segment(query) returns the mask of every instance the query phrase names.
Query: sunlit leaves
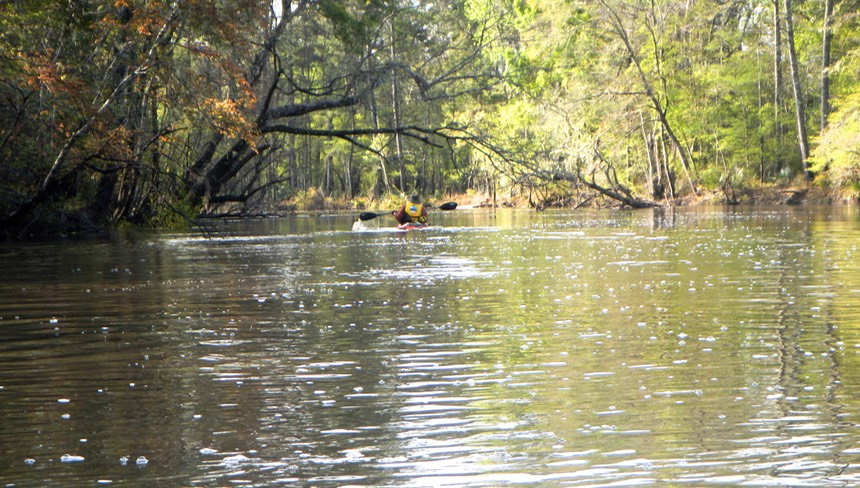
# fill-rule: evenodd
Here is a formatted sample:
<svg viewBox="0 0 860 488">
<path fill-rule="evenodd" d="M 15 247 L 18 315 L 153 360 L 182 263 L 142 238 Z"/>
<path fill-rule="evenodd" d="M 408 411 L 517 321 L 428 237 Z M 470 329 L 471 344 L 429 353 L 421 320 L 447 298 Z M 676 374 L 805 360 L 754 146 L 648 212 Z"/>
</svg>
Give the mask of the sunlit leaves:
<svg viewBox="0 0 860 488">
<path fill-rule="evenodd" d="M 256 130 L 254 124 L 248 121 L 236 101 L 229 99 L 210 99 L 203 100 L 204 108 L 216 130 L 229 137 L 236 138 L 241 138 L 250 141 L 255 140 Z"/>
<path fill-rule="evenodd" d="M 860 196 L 860 92 L 856 92 L 838 101 L 836 111 L 832 114 L 828 128 L 820 138 L 818 146 L 814 152 L 812 159 L 814 171 L 823 171 L 828 168 L 830 178 L 836 187 L 850 190 L 855 198 Z"/>
</svg>

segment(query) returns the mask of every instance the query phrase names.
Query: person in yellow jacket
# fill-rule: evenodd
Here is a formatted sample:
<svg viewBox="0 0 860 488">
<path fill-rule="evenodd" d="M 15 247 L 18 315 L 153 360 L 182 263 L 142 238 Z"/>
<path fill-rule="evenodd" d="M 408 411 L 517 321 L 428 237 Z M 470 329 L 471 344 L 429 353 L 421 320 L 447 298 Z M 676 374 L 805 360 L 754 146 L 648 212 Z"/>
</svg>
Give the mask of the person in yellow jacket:
<svg viewBox="0 0 860 488">
<path fill-rule="evenodd" d="M 392 213 L 394 217 L 400 225 L 407 223 L 417 223 L 426 225 L 428 222 L 427 218 L 428 214 L 427 210 L 422 203 L 420 198 L 417 194 L 413 194 L 405 204 L 398 210 Z"/>
</svg>

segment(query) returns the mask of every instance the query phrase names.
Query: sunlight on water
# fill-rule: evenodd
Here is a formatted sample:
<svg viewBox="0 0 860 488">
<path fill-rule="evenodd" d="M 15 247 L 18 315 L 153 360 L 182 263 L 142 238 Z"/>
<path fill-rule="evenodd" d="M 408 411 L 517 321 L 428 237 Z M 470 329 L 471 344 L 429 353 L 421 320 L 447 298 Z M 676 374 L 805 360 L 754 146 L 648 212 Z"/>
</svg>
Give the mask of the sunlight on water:
<svg viewBox="0 0 860 488">
<path fill-rule="evenodd" d="M 448 212 L 438 218 L 438 229 L 399 233 L 375 220 L 357 224 L 352 216 L 237 224 L 209 237 L 190 234 L 145 235 L 114 242 L 76 242 L 3 245 L 0 253 L 7 276 L 0 284 L 0 438 L 1 478 L 8 486 L 113 484 L 197 486 L 488 486 L 511 485 L 558 486 L 856 486 L 860 481 L 860 438 L 857 434 L 860 360 L 860 279 L 858 253 L 860 222 L 851 209 L 683 209 L 642 212 Z"/>
</svg>

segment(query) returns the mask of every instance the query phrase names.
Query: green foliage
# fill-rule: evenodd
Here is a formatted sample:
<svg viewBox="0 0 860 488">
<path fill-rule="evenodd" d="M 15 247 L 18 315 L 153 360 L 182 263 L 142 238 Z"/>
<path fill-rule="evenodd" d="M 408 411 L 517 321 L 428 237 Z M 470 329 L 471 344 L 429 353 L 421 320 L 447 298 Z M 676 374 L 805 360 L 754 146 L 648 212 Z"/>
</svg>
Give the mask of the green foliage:
<svg viewBox="0 0 860 488">
<path fill-rule="evenodd" d="M 812 158 L 812 170 L 818 172 L 828 172 L 830 180 L 835 187 L 842 189 L 856 189 L 860 184 L 860 91 L 840 99 L 827 129 L 821 136 L 817 147 Z"/>
<path fill-rule="evenodd" d="M 340 0 L 320 0 L 316 5 L 321 15 L 335 26 L 333 31 L 340 41 L 346 44 L 358 46 L 362 46 L 366 43 L 368 34 L 366 31 L 369 26 L 363 22 L 360 17 L 350 12 L 348 7 L 348 3 Z M 369 10 L 377 6 L 382 2 L 367 2 L 366 6 Z"/>
<path fill-rule="evenodd" d="M 293 200 L 297 209 L 304 210 L 322 210 L 326 208 L 326 199 L 324 194 L 318 188 L 313 187 L 305 191 L 300 192 L 295 196 Z"/>
<path fill-rule="evenodd" d="M 828 120 L 828 125 L 819 136 L 811 158 L 811 170 L 824 174 L 824 179 L 837 191 L 846 192 L 855 198 L 860 197 L 860 74 L 860 40 L 857 35 L 850 35 L 860 29 L 860 20 L 854 15 L 836 23 L 834 42 L 844 54 L 835 63 L 830 72 L 834 91 L 833 109 Z"/>
<path fill-rule="evenodd" d="M 149 217 L 143 227 L 178 230 L 189 228 L 192 219 L 196 217 L 198 210 L 184 201 L 176 201 L 169 205 L 160 205 L 156 211 Z M 122 219 L 119 223 L 120 228 L 129 228 L 141 226 L 140 223 L 135 223 L 126 219 Z"/>
</svg>

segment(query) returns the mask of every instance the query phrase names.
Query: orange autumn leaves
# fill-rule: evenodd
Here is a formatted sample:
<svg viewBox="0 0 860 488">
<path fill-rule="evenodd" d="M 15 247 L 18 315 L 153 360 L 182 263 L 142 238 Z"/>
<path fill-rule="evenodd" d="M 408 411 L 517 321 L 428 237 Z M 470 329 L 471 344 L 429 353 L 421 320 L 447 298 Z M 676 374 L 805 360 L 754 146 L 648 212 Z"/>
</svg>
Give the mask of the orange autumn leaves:
<svg viewBox="0 0 860 488">
<path fill-rule="evenodd" d="M 208 98 L 203 101 L 203 105 L 214 128 L 226 136 L 233 138 L 240 138 L 252 143 L 258 135 L 258 131 L 254 123 L 248 120 L 245 115 L 247 108 L 235 100 L 229 99 L 222 99 Z"/>
</svg>

